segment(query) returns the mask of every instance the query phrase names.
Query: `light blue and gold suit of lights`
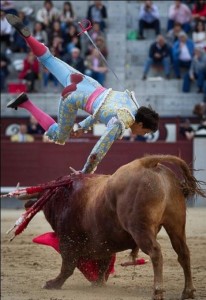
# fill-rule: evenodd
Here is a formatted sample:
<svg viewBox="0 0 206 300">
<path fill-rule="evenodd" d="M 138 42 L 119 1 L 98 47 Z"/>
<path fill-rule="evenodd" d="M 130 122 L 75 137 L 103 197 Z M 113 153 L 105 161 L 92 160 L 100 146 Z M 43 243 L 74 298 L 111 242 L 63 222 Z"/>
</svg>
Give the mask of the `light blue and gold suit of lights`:
<svg viewBox="0 0 206 300">
<path fill-rule="evenodd" d="M 92 106 L 92 111 L 90 115 L 81 122 L 78 125 L 85 130 L 88 130 L 95 123 L 99 122 L 106 125 L 106 129 L 104 133 L 97 142 L 89 155 L 87 160 L 82 170 L 83 173 L 93 173 L 96 168 L 108 151 L 115 140 L 120 139 L 123 137 L 125 129 L 130 128 L 135 121 L 135 116 L 139 106 L 135 99 L 134 94 L 127 90 L 123 92 L 115 91 L 111 89 L 107 89 L 97 97 Z M 77 90 L 68 95 L 66 99 L 60 98 L 58 114 L 58 122 L 53 124 L 48 130 L 46 134 L 50 139 L 59 144 L 64 144 L 67 139 L 74 124 L 78 109 L 84 110 L 89 97 L 98 88 L 102 86 L 99 83 L 90 77 L 82 74 L 84 79 L 77 85 Z M 41 63 L 56 77 L 61 84 L 65 87 L 71 84 L 70 79 L 70 75 L 74 73 L 80 73 L 72 67 L 52 55 L 48 49 L 45 54 L 38 58 Z"/>
</svg>

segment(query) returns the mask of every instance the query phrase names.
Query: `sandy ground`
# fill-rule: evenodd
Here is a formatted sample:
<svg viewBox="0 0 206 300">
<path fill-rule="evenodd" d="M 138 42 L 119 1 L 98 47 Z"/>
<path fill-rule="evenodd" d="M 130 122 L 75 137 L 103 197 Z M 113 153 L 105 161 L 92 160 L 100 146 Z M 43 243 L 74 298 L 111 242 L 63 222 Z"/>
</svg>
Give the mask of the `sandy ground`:
<svg viewBox="0 0 206 300">
<path fill-rule="evenodd" d="M 22 210 L 2 210 L 1 215 L 2 224 L 1 229 L 1 248 L 2 252 L 1 275 L 1 280 L 2 300 L 109 300 L 140 300 L 151 299 L 153 280 L 153 273 L 151 261 L 144 265 L 133 267 L 121 267 L 121 263 L 128 260 L 129 251 L 124 252 L 117 254 L 116 270 L 115 275 L 110 276 L 106 287 L 100 288 L 91 287 L 90 283 L 86 280 L 80 272 L 76 270 L 73 276 L 68 279 L 61 290 L 45 290 L 41 288 L 44 282 L 55 277 L 59 273 L 61 262 L 60 255 L 50 247 L 34 244 L 32 243 L 32 239 L 36 236 L 51 230 L 50 226 L 46 221 L 42 213 L 37 214 L 25 231 L 11 242 L 9 242 L 9 237 L 5 233 L 20 215 Z M 187 242 L 191 252 L 192 268 L 194 283 L 196 290 L 196 299 L 206 300 L 206 208 L 189 208 L 187 214 Z M 184 286 L 183 277 L 183 273 L 181 268 L 177 261 L 177 257 L 164 230 L 163 229 L 157 237 L 161 245 L 164 259 L 164 286 L 166 291 L 165 298 L 171 300 L 179 299 Z M 149 258 L 146 255 L 140 252 L 139 257 Z"/>
</svg>

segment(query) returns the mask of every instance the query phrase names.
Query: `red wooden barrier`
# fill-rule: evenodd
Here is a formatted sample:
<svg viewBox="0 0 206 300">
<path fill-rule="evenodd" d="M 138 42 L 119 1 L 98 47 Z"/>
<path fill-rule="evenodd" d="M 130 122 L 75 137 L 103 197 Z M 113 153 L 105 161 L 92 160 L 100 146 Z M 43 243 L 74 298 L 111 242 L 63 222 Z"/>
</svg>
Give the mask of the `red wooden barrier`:
<svg viewBox="0 0 206 300">
<path fill-rule="evenodd" d="M 83 166 L 87 158 L 96 141 L 80 141 L 69 142 L 64 146 L 56 145 L 52 143 L 44 143 L 40 142 L 28 143 L 14 143 L 4 140 L 1 143 L 1 186 L 16 186 L 17 182 L 22 186 L 34 185 L 52 180 L 64 175 L 70 173 L 69 168 L 71 166 L 79 171 Z M 146 154 L 170 154 L 179 156 L 185 160 L 188 164 L 192 164 L 193 151 L 192 142 L 185 141 L 181 141 L 174 143 L 157 142 L 155 143 L 133 142 L 123 141 L 116 141 L 97 169 L 98 173 L 110 174 L 116 171 L 117 168 L 135 159 L 143 156 Z"/>
</svg>

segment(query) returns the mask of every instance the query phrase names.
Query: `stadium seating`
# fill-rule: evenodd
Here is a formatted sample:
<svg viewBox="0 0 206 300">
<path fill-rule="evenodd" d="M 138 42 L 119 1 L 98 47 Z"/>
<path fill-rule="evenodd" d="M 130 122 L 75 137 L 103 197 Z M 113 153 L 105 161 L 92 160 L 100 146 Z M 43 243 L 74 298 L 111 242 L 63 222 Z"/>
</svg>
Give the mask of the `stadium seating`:
<svg viewBox="0 0 206 300">
<path fill-rule="evenodd" d="M 128 31 L 132 29 L 137 31 L 138 27 L 138 13 L 142 1 L 103 1 L 107 7 L 108 13 L 108 26 L 106 34 L 109 53 L 108 62 L 112 69 L 117 75 L 120 81 L 118 81 L 111 70 L 107 74 L 106 87 L 111 87 L 115 90 L 123 90 L 125 89 L 134 90 L 137 98 L 141 105 L 149 104 L 160 112 L 160 116 L 192 116 L 192 110 L 195 104 L 201 102 L 202 98 L 202 94 L 197 94 L 195 88 L 192 88 L 190 93 L 184 95 L 181 91 L 182 85 L 182 80 L 171 79 L 167 80 L 159 78 L 154 78 L 157 74 L 156 69 L 151 69 L 147 81 L 141 81 L 143 66 L 144 62 L 148 54 L 149 46 L 155 38 L 154 33 L 149 30 L 145 35 L 147 40 L 127 40 Z M 42 93 L 39 95 L 30 95 L 34 99 L 40 107 L 44 108 L 50 115 L 57 115 L 57 104 L 58 94 L 50 93 L 45 93 L 40 83 L 37 89 Z M 166 31 L 167 17 L 170 1 L 154 1 L 159 7 L 161 18 L 160 17 L 162 31 L 163 35 Z M 85 18 L 88 5 L 90 4 L 90 1 L 71 1 L 77 14 L 79 20 Z M 33 10 L 33 15 L 42 6 L 42 2 L 38 1 L 30 1 L 30 5 Z M 6 104 L 13 95 L 2 94 L 2 107 Z M 28 6 L 28 1 L 15 2 L 17 9 Z M 7 111 L 4 106 L 1 115 L 6 115 L 13 114 L 12 110 Z M 64 1 L 53 1 L 56 7 L 61 8 Z M 15 70 L 11 74 L 10 80 L 13 82 L 17 74 Z M 27 116 L 27 113 L 22 110 L 19 114 Z M 13 58 L 18 59 L 18 54 L 14 54 Z M 50 105 L 52 102 L 54 105 Z"/>
</svg>

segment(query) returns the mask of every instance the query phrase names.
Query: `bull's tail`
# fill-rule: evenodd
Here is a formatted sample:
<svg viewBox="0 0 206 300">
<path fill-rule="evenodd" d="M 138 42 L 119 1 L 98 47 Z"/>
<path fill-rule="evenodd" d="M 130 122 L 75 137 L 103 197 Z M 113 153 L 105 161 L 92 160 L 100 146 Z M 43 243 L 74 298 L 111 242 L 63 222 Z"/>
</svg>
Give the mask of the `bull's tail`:
<svg viewBox="0 0 206 300">
<path fill-rule="evenodd" d="M 141 158 L 140 160 L 142 164 L 145 168 L 152 168 L 156 167 L 159 163 L 168 163 L 173 164 L 179 167 L 181 171 L 184 180 L 185 181 L 181 182 L 182 188 L 183 193 L 185 197 L 197 195 L 199 195 L 206 198 L 206 194 L 204 190 L 201 187 L 202 184 L 205 184 L 205 182 L 198 181 L 192 174 L 192 171 L 188 166 L 185 161 L 180 158 L 176 156 L 170 155 L 151 155 Z"/>
</svg>

